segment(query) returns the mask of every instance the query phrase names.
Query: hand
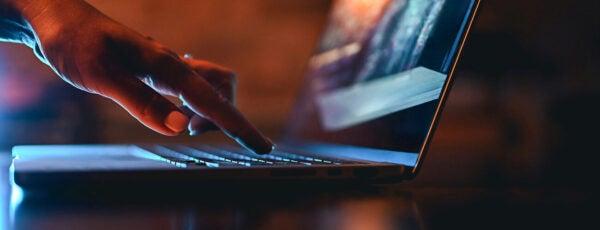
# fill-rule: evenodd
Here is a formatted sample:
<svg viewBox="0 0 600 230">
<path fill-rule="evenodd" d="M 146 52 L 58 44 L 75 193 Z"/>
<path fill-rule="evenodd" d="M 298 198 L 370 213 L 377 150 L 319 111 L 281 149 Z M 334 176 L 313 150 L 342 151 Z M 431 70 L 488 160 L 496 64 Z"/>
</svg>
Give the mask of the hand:
<svg viewBox="0 0 600 230">
<path fill-rule="evenodd" d="M 272 148 L 272 143 L 265 137 L 233 106 L 235 79 L 231 71 L 210 62 L 182 58 L 161 44 L 114 21 L 83 1 L 77 0 L 60 0 L 27 2 L 22 14 L 31 24 L 44 60 L 65 81 L 82 90 L 109 98 L 119 104 L 141 123 L 157 132 L 167 135 L 177 135 L 187 127 L 193 135 L 217 127 L 244 146 L 257 153 L 268 153 Z M 180 99 L 188 111 L 193 112 L 189 120 L 180 109 L 161 95 L 170 95 Z"/>
</svg>

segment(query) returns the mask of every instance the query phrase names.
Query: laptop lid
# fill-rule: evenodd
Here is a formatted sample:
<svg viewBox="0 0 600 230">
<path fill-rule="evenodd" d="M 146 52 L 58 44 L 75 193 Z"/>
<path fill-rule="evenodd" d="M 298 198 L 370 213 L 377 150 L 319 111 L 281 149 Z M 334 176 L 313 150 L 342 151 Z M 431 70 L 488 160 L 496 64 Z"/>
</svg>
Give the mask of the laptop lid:
<svg viewBox="0 0 600 230">
<path fill-rule="evenodd" d="M 388 156 L 388 162 L 402 163 L 412 168 L 412 175 L 416 174 L 428 146 L 449 88 L 458 58 L 478 6 L 479 0 L 336 0 L 321 39 L 308 64 L 308 71 L 283 135 L 283 141 L 290 143 L 315 143 L 317 151 L 324 146 L 344 146 L 389 153 L 372 155 Z M 363 155 L 369 155 L 369 151 L 358 151 Z"/>
</svg>

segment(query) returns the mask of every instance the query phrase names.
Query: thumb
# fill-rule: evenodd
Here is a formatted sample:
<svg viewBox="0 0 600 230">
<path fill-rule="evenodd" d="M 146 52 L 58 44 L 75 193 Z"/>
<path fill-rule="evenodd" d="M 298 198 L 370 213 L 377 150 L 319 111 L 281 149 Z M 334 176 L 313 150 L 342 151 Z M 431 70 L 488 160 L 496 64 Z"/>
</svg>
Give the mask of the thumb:
<svg viewBox="0 0 600 230">
<path fill-rule="evenodd" d="M 111 99 L 120 105 L 141 123 L 153 130 L 164 135 L 173 136 L 178 134 L 187 128 L 189 121 L 186 115 L 171 102 L 155 91 L 140 81 L 134 78 L 120 78 L 126 80 L 111 87 L 103 95 Z"/>
</svg>

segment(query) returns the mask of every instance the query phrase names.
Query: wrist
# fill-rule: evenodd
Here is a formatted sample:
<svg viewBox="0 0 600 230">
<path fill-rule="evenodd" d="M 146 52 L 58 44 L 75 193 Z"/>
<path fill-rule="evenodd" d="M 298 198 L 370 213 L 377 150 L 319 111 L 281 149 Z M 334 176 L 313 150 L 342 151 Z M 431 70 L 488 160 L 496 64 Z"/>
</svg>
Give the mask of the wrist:
<svg viewBox="0 0 600 230">
<path fill-rule="evenodd" d="M 43 41 L 54 38 L 64 31 L 64 29 L 74 25 L 68 25 L 76 21 L 77 17 L 82 18 L 85 16 L 81 10 L 76 10 L 77 5 L 86 5 L 86 3 L 80 0 L 7 0 L 28 24 L 33 33 L 36 37 L 37 42 Z M 74 29 L 78 27 L 70 27 Z"/>
<path fill-rule="evenodd" d="M 83 0 L 0 0 L 1 9 L 6 9 L 15 12 L 15 18 L 23 26 L 20 26 L 21 30 L 17 33 L 19 36 L 19 42 L 23 43 L 32 48 L 40 59 L 48 65 L 48 61 L 46 55 L 47 48 L 51 47 L 57 44 L 63 43 L 78 31 L 88 18 L 92 17 L 97 11 Z"/>
</svg>

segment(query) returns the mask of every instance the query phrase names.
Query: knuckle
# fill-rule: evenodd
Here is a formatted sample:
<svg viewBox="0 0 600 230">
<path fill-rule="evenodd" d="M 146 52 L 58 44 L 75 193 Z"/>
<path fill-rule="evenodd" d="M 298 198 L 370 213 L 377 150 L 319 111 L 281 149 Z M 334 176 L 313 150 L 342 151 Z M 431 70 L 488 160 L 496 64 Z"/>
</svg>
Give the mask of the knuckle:
<svg viewBox="0 0 600 230">
<path fill-rule="evenodd" d="M 146 53 L 149 64 L 157 65 L 161 65 L 172 64 L 176 59 L 177 61 L 177 55 L 174 55 L 174 52 L 172 51 L 164 45 L 160 43 L 153 41 L 149 41 L 149 46 Z"/>
<path fill-rule="evenodd" d="M 235 85 L 237 82 L 237 78 L 236 74 L 232 71 L 228 70 L 218 69 L 214 68 L 209 71 L 208 72 L 204 77 L 205 79 L 215 86 L 231 85 Z"/>
<path fill-rule="evenodd" d="M 173 61 L 173 57 L 167 52 L 163 50 L 165 49 L 159 49 L 153 56 L 151 63 L 152 63 L 159 66 L 162 65 L 169 64 Z"/>
<path fill-rule="evenodd" d="M 233 85 L 237 84 L 237 78 L 236 74 L 232 71 L 228 70 L 226 70 L 223 75 L 223 78 L 226 83 Z"/>
</svg>

